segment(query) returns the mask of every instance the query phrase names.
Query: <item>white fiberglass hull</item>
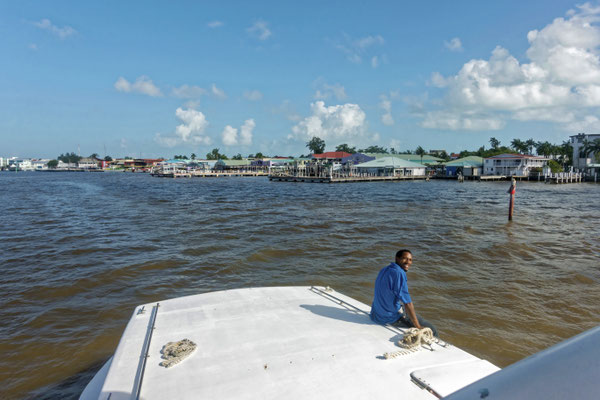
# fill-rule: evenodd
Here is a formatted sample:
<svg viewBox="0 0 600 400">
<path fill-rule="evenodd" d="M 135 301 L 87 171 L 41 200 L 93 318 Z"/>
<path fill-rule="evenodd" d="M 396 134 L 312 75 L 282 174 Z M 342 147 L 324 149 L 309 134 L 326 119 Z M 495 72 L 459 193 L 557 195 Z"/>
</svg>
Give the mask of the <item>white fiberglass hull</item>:
<svg viewBox="0 0 600 400">
<path fill-rule="evenodd" d="M 82 394 L 82 399 L 183 399 L 279 399 L 336 398 L 353 399 L 378 399 L 389 398 L 430 399 L 447 395 L 497 370 L 495 366 L 443 342 L 422 347 L 393 359 L 385 360 L 382 354 L 399 350 L 395 343 L 402 335 L 403 330 L 373 323 L 368 316 L 370 307 L 330 289 L 305 287 L 271 287 L 232 290 L 189 296 L 137 307 L 112 358 L 98 374 Z M 161 350 L 166 343 L 189 339 L 198 346 L 190 356 L 171 368 L 161 367 Z"/>
</svg>

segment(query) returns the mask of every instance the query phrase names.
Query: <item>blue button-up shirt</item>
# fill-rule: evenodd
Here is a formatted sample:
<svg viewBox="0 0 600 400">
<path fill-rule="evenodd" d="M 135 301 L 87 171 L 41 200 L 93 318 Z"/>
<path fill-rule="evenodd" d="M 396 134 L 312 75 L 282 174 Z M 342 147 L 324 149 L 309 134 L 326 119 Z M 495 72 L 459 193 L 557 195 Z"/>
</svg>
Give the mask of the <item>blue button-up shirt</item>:
<svg viewBox="0 0 600 400">
<path fill-rule="evenodd" d="M 381 270 L 378 275 L 375 284 L 374 297 L 370 317 L 375 322 L 383 324 L 396 322 L 400 316 L 399 311 L 402 304 L 412 303 L 408 290 L 407 279 L 406 273 L 397 263 L 392 263 Z"/>
</svg>

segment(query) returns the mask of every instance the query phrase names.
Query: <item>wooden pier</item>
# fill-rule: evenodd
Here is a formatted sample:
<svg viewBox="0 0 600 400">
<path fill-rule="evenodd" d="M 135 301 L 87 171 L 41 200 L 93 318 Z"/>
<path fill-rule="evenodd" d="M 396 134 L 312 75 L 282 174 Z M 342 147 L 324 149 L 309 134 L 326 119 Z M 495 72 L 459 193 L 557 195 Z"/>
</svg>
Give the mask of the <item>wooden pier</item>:
<svg viewBox="0 0 600 400">
<path fill-rule="evenodd" d="M 174 178 L 206 178 L 229 177 L 239 177 L 262 176 L 266 176 L 269 174 L 266 172 L 259 172 L 255 171 L 247 172 L 217 172 L 195 171 L 188 172 L 167 172 L 163 173 L 157 172 L 151 175 L 155 177 Z"/>
<path fill-rule="evenodd" d="M 509 180 L 510 178 L 504 175 L 484 175 L 478 177 L 478 180 L 483 181 L 500 181 Z"/>
<path fill-rule="evenodd" d="M 521 176 L 515 175 L 511 176 L 503 175 L 481 175 L 483 176 L 478 176 L 472 177 L 475 179 L 481 181 L 510 181 L 513 179 L 520 181 L 527 180 L 525 181 L 533 180 L 537 180 L 537 178 L 536 177 L 527 175 L 528 176 Z"/>
<path fill-rule="evenodd" d="M 562 173 L 551 174 L 545 177 L 545 183 L 561 184 L 566 183 L 579 183 L 583 182 L 583 173 L 572 173 L 560 172 Z"/>
<path fill-rule="evenodd" d="M 545 176 L 541 174 L 535 175 L 522 176 L 488 175 L 486 176 L 472 177 L 481 181 L 509 181 L 513 179 L 520 181 L 526 180 L 527 181 L 543 181 L 546 183 L 578 183 L 583 182 L 584 178 L 582 173 L 572 173 L 563 172 L 559 173 L 551 174 Z"/>
<path fill-rule="evenodd" d="M 418 180 L 428 180 L 428 176 L 377 176 L 328 176 L 320 177 L 284 175 L 269 175 L 269 181 L 288 182 L 322 183 L 349 183 L 358 182 L 381 181 L 395 181 Z"/>
</svg>

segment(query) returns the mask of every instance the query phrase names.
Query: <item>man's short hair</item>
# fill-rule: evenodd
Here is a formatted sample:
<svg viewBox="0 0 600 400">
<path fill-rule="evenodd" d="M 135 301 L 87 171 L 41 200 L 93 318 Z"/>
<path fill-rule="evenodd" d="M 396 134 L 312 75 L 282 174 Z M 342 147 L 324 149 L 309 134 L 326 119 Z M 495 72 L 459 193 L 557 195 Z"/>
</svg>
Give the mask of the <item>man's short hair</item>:
<svg viewBox="0 0 600 400">
<path fill-rule="evenodd" d="M 403 250 L 399 250 L 396 254 L 396 258 L 401 258 L 404 253 L 406 252 L 412 255 L 412 252 L 410 250 L 406 249 L 401 249 Z"/>
</svg>

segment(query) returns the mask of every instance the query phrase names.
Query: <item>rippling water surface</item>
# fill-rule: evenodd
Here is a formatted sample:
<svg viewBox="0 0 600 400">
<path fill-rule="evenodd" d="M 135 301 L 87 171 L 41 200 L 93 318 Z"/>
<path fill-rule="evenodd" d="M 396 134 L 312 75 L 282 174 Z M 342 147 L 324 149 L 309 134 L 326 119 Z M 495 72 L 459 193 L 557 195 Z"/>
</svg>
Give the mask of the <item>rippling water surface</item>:
<svg viewBox="0 0 600 400">
<path fill-rule="evenodd" d="M 332 185 L 270 182 L 265 178 L 156 179 L 144 174 L 106 173 L 0 173 L 0 262 L 2 270 L 0 277 L 0 398 L 76 398 L 99 367 L 111 356 L 135 305 L 185 295 L 241 287 L 289 285 L 326 285 L 370 305 L 377 271 L 391 261 L 396 250 L 406 247 L 414 251 L 414 262 L 409 275 L 409 284 L 416 310 L 437 325 L 442 338 L 502 367 L 600 323 L 600 184 L 547 185 L 535 182 L 518 183 L 514 222 L 507 223 L 508 182 L 492 183 L 442 181 L 376 182 Z"/>
</svg>

